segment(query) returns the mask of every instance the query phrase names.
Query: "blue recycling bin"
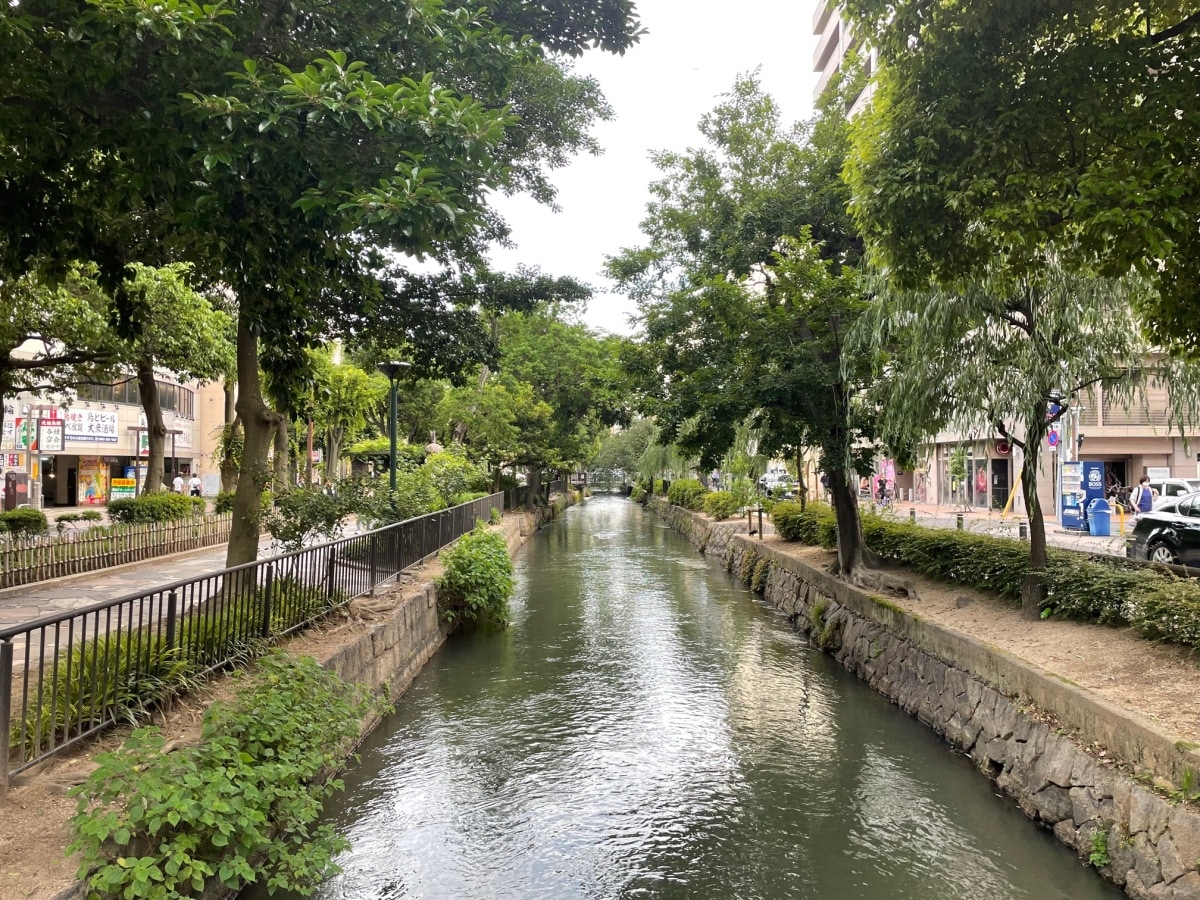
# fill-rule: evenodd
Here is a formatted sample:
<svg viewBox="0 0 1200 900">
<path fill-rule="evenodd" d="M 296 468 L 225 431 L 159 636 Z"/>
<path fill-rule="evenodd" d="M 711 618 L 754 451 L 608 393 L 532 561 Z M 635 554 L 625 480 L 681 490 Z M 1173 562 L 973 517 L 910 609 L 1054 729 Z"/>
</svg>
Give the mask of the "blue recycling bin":
<svg viewBox="0 0 1200 900">
<path fill-rule="evenodd" d="M 1102 498 L 1094 498 L 1087 507 L 1087 516 L 1089 532 L 1092 536 L 1102 536 L 1106 537 L 1111 535 L 1111 507 L 1107 500 Z"/>
</svg>

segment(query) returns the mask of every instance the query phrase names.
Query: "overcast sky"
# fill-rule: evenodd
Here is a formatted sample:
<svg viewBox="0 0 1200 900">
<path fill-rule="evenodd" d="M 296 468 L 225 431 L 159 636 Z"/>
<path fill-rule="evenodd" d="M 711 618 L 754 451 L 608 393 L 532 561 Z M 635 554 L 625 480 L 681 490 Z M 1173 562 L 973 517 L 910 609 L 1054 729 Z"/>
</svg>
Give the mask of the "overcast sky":
<svg viewBox="0 0 1200 900">
<path fill-rule="evenodd" d="M 811 70 L 815 38 L 811 33 L 814 0 L 636 0 L 640 19 L 649 32 L 623 58 L 593 51 L 577 62 L 577 72 L 597 78 L 616 116 L 593 130 L 605 152 L 599 157 L 584 156 L 554 175 L 561 212 L 555 213 L 525 198 L 501 198 L 497 205 L 513 227 L 514 249 L 497 249 L 492 256 L 493 267 L 508 272 L 523 264 L 539 267 L 548 274 L 573 276 L 594 286 L 597 292 L 583 318 L 592 328 L 630 334 L 627 318 L 635 306 L 623 297 L 611 293 L 602 273 L 604 257 L 642 241 L 639 226 L 656 172 L 649 159 L 651 150 L 682 150 L 701 143 L 696 123 L 731 88 L 737 74 L 761 67 L 761 84 L 778 102 L 787 121 L 809 117 L 816 76 Z"/>
</svg>

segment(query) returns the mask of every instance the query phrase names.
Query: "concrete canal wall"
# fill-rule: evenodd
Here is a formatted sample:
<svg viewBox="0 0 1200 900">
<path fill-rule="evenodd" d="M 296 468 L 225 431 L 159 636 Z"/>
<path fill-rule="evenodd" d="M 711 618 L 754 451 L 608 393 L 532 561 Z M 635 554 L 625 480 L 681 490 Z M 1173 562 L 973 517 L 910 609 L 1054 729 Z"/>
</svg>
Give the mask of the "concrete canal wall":
<svg viewBox="0 0 1200 900">
<path fill-rule="evenodd" d="M 855 589 L 804 562 L 745 536 L 746 523 L 718 523 L 655 498 L 651 507 L 699 549 L 722 559 L 726 568 L 761 588 L 766 598 L 846 668 L 964 752 L 1034 820 L 1044 825 L 1133 897 L 1160 900 L 1200 900 L 1200 813 L 1176 804 L 1122 770 L 1126 768 L 1179 785 L 1189 777 L 1200 778 L 1200 758 L 1192 747 L 1180 746 L 1132 716 L 1031 665 L 965 635 L 920 619 L 891 603 Z M 1085 752 L 1084 746 L 1103 746 L 1109 755 L 1103 759 Z"/>
</svg>

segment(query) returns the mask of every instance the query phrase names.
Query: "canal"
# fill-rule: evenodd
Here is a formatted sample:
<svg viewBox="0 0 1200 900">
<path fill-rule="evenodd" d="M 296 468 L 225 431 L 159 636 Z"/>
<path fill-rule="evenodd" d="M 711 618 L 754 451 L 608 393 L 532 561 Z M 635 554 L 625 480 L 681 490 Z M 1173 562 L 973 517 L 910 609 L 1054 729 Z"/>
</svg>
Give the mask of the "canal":
<svg viewBox="0 0 1200 900">
<path fill-rule="evenodd" d="M 374 900 L 409 898 L 888 898 L 1088 900 L 1123 896 L 1032 823 L 962 756 L 812 648 L 772 609 L 640 507 L 622 498 L 597 496 L 536 535 L 518 555 L 512 626 L 507 631 L 454 637 L 435 657 L 368 742 L 327 813 L 354 845 L 339 861 L 345 872 L 322 887 L 317 897 Z"/>
</svg>

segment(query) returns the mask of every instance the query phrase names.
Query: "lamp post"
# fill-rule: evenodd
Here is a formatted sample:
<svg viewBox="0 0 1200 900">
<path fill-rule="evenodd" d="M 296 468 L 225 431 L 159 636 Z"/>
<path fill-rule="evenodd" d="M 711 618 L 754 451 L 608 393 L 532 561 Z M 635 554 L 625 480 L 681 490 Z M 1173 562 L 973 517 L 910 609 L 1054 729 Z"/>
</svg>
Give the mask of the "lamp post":
<svg viewBox="0 0 1200 900">
<path fill-rule="evenodd" d="M 389 480 L 390 490 L 393 495 L 396 490 L 397 432 L 397 376 L 405 369 L 409 368 L 411 364 L 407 362 L 392 361 L 377 364 L 377 369 L 389 379 L 390 385 L 389 405 L 390 409 L 389 422 L 390 455 L 389 462 Z"/>
</svg>

